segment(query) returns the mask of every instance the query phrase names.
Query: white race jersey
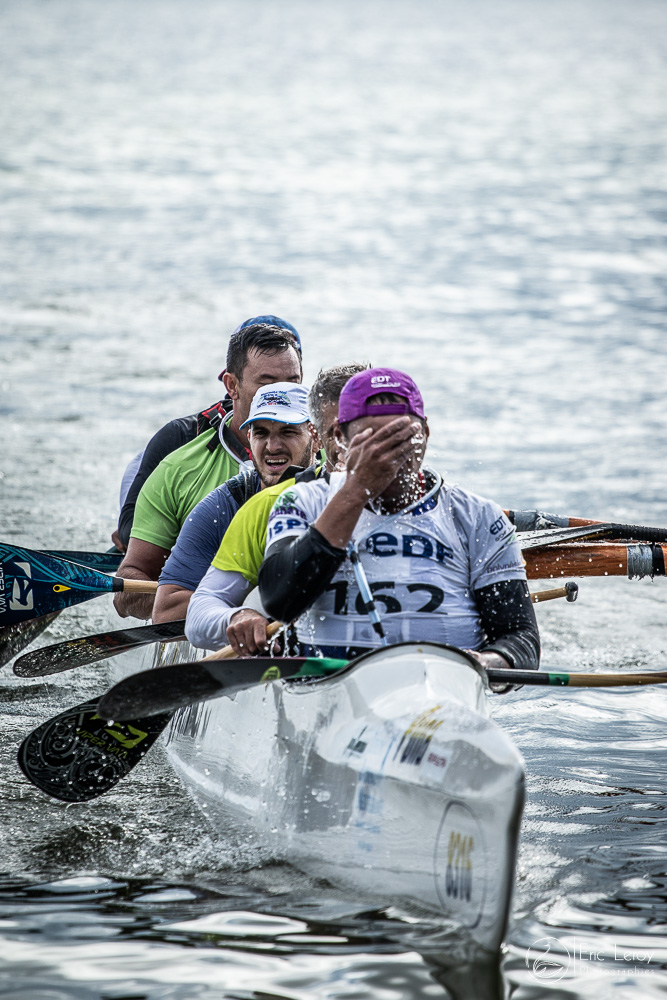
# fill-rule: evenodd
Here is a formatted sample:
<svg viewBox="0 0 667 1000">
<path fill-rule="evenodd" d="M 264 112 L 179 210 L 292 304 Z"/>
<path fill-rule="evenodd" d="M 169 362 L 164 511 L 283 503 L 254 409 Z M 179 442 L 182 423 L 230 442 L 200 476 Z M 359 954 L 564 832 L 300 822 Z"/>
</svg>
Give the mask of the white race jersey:
<svg viewBox="0 0 667 1000">
<path fill-rule="evenodd" d="M 485 641 L 473 591 L 504 580 L 526 580 L 524 565 L 514 528 L 497 504 L 457 487 L 444 485 L 438 474 L 425 469 L 432 486 L 423 498 L 394 515 L 383 515 L 364 508 L 351 537 L 357 548 L 389 642 L 431 640 L 477 650 Z M 365 612 L 351 563 L 346 558 L 325 591 L 296 623 L 299 641 L 307 644 L 341 646 L 376 646 L 380 643 Z M 289 487 L 277 500 L 269 517 L 266 554 L 278 539 L 298 535 L 315 522 L 325 506 L 345 481 L 345 473 L 332 473 L 329 484 L 322 479 Z"/>
</svg>

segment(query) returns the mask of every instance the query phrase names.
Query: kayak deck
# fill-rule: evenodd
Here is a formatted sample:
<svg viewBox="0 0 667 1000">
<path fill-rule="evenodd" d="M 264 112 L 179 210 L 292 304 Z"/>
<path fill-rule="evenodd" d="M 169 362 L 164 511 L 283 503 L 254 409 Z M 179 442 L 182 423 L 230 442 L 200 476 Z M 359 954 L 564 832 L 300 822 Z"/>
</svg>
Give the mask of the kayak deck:
<svg viewBox="0 0 667 1000">
<path fill-rule="evenodd" d="M 234 695 L 182 710 L 174 717 L 166 743 L 177 772 L 211 821 L 266 857 L 286 860 L 309 873 L 392 906 L 399 901 L 426 910 L 485 949 L 496 950 L 502 941 L 509 911 L 524 790 L 523 762 L 511 739 L 488 717 L 484 672 L 462 653 L 430 643 L 407 643 L 367 654 L 339 675 L 314 680 L 286 681 L 251 687 Z"/>
</svg>

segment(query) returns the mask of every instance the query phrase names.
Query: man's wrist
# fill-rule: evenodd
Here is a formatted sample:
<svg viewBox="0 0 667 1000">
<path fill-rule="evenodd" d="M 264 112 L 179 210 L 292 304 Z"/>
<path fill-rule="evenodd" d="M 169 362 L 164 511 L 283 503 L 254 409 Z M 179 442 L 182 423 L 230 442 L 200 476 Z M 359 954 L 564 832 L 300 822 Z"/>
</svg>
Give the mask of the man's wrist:
<svg viewBox="0 0 667 1000">
<path fill-rule="evenodd" d="M 354 479 L 354 473 L 348 473 L 346 481 L 336 495 L 340 501 L 344 501 L 346 506 L 351 510 L 357 510 L 361 512 L 373 495 L 370 490 L 356 483 Z"/>
</svg>

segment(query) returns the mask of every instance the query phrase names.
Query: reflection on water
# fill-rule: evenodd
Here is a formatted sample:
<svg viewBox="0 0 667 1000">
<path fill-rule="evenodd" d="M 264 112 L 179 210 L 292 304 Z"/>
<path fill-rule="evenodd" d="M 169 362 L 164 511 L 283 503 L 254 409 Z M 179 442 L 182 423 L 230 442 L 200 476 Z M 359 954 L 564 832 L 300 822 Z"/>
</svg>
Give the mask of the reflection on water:
<svg viewBox="0 0 667 1000">
<path fill-rule="evenodd" d="M 21 973 L 31 984 L 14 995 L 35 997 L 48 981 L 51 996 L 95 997 L 103 983 L 104 996 L 227 997 L 238 998 L 353 995 L 403 997 L 444 995 L 433 983 L 440 983 L 453 998 L 467 996 L 472 982 L 481 1000 L 501 997 L 498 962 L 452 967 L 442 964 L 440 933 L 385 912 L 361 910 L 332 896 L 325 885 L 312 886 L 289 869 L 263 869 L 260 884 L 254 885 L 250 873 L 239 883 L 238 875 L 175 885 L 153 880 L 126 880 L 85 876 L 40 883 L 5 877 L 0 892 L 4 931 L 12 938 L 11 960 L 6 960 L 4 974 Z M 417 947 L 425 953 L 425 963 L 416 963 L 410 953 Z M 29 938 L 37 932 L 42 940 L 38 953 Z"/>
</svg>

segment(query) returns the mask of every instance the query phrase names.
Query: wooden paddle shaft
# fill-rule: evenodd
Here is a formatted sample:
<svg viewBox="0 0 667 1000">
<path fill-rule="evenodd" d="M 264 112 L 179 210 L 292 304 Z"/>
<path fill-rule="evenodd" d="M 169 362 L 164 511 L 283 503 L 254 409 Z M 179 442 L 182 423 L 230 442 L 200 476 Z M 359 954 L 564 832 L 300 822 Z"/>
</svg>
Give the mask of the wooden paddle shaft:
<svg viewBox="0 0 667 1000">
<path fill-rule="evenodd" d="M 667 683 L 667 673 L 663 672 L 643 673 L 616 674 L 569 673 L 568 687 L 605 687 L 628 686 L 637 686 Z"/>
<path fill-rule="evenodd" d="M 622 687 L 661 684 L 667 683 L 667 672 L 629 673 L 618 672 L 610 673 L 561 672 L 541 671 L 530 671 L 489 668 L 487 674 L 490 682 L 532 685 L 533 686 L 568 687 Z"/>
<path fill-rule="evenodd" d="M 570 584 L 564 587 L 538 592 L 531 594 L 532 601 L 536 603 L 546 600 L 562 597 L 566 597 L 572 593 L 572 585 Z M 236 657 L 237 655 L 232 645 L 228 645 L 203 658 L 199 662 L 203 662 L 212 660 L 229 659 Z M 271 638 L 283 627 L 283 623 L 275 621 L 268 624 L 267 629 L 267 638 Z"/>
<path fill-rule="evenodd" d="M 569 584 L 564 587 L 538 592 L 531 595 L 532 599 L 535 603 L 560 597 L 568 597 L 572 592 L 574 585 Z M 201 662 L 224 659 L 230 659 L 236 657 L 237 655 L 232 645 L 228 645 L 202 658 Z M 271 638 L 283 627 L 283 623 L 275 621 L 267 624 L 267 638 Z"/>
<path fill-rule="evenodd" d="M 574 582 L 569 582 L 564 587 L 554 588 L 542 591 L 532 592 L 530 596 L 533 603 L 538 603 L 559 598 L 567 598 L 569 602 L 575 601 L 578 594 L 578 586 Z"/>
<path fill-rule="evenodd" d="M 158 585 L 157 581 L 127 579 L 119 577 L 114 577 L 114 591 L 120 591 L 125 593 L 148 594 L 155 594 L 157 590 Z M 117 582 L 121 586 L 116 586 Z"/>
<path fill-rule="evenodd" d="M 228 645 L 203 658 L 200 662 L 212 660 L 229 659 L 237 657 L 237 654 L 231 645 Z M 267 624 L 267 638 L 271 637 L 277 633 L 283 627 L 283 623 L 275 621 Z"/>
<path fill-rule="evenodd" d="M 544 579 L 568 576 L 626 576 L 630 578 L 648 576 L 664 576 L 667 545 L 650 544 L 580 543 L 568 543 L 539 549 L 525 550 L 524 555 L 527 577 L 531 579 Z"/>
</svg>

